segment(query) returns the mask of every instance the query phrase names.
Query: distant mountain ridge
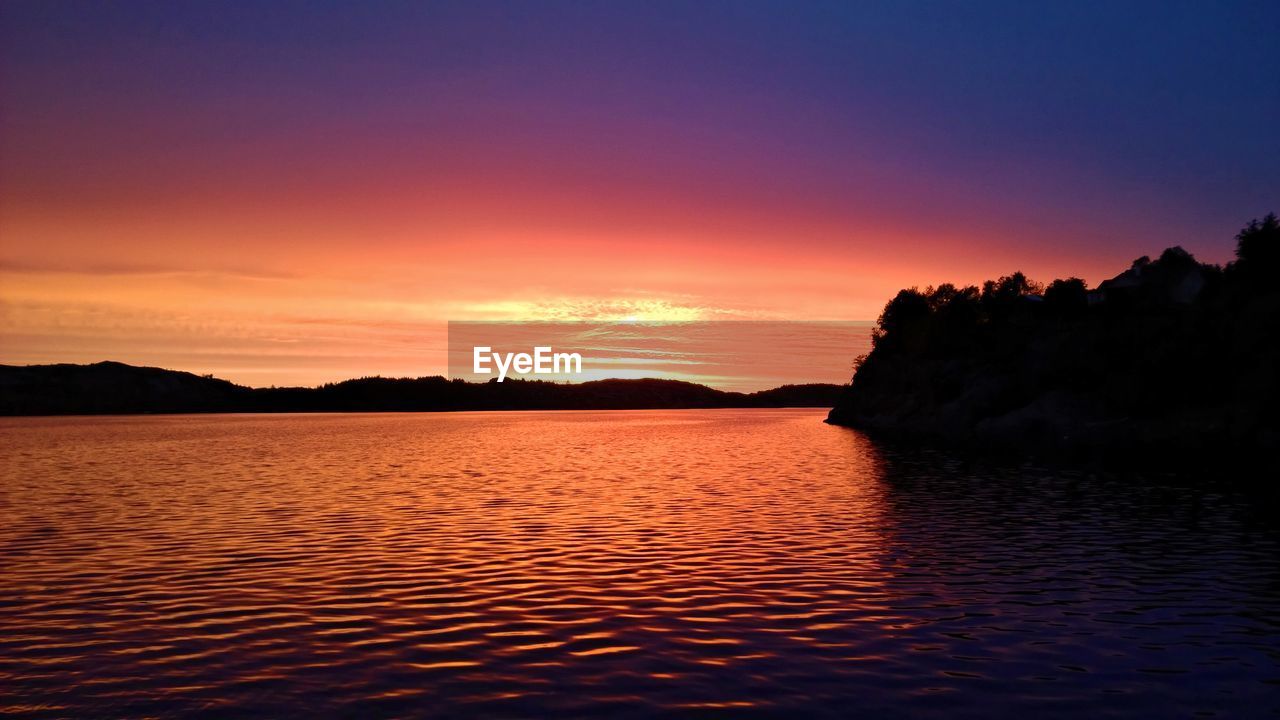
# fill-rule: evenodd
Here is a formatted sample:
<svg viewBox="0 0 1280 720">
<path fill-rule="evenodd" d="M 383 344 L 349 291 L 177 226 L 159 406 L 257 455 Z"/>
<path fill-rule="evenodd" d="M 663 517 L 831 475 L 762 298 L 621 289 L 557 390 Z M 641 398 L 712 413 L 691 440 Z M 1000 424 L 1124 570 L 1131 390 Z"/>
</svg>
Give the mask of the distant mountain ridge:
<svg viewBox="0 0 1280 720">
<path fill-rule="evenodd" d="M 209 376 L 108 361 L 85 365 L 69 364 L 22 366 L 0 365 L 0 416 L 36 415 L 246 412 L 351 412 L 496 410 L 832 407 L 843 386 L 827 384 L 788 385 L 753 393 L 728 392 L 689 382 L 656 379 L 602 380 L 575 384 L 509 379 L 504 382 L 472 383 L 437 376 L 399 379 L 372 377 L 355 379 L 314 388 L 250 388 Z"/>
</svg>

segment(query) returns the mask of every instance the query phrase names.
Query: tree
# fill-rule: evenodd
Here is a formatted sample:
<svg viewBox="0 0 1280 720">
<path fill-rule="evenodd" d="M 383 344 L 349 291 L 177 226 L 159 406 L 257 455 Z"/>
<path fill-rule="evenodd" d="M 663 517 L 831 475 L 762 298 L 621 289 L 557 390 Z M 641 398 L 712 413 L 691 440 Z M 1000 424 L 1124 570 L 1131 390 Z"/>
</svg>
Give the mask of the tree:
<svg viewBox="0 0 1280 720">
<path fill-rule="evenodd" d="M 982 293 L 982 301 L 987 302 L 998 302 L 1017 299 L 1030 294 L 1037 294 L 1042 291 L 1043 286 L 1027 278 L 1022 272 L 1018 271 L 994 281 L 989 280 L 984 283 Z"/>
<path fill-rule="evenodd" d="M 1046 289 L 1044 295 L 1045 305 L 1053 310 L 1061 312 L 1069 312 L 1081 309 L 1087 306 L 1087 288 L 1083 279 L 1073 277 L 1071 278 L 1054 280 Z"/>
<path fill-rule="evenodd" d="M 889 346 L 900 346 L 905 342 L 904 338 L 919 338 L 926 332 L 931 311 L 928 299 L 917 288 L 903 289 L 891 300 L 887 303 L 877 322 L 877 327 L 873 332 L 872 340 L 874 347 Z"/>
<path fill-rule="evenodd" d="M 1280 222 L 1275 213 L 1269 213 L 1260 221 L 1256 219 L 1249 222 L 1236 236 L 1237 245 L 1236 254 L 1242 266 L 1251 266 L 1250 270 L 1273 271 L 1280 265 Z"/>
<path fill-rule="evenodd" d="M 1043 286 L 1030 280 L 1021 272 L 1016 272 L 995 280 L 989 280 L 984 283 L 980 298 L 980 302 L 984 313 L 990 321 L 997 323 L 1024 318 L 1028 310 L 1025 296 L 1038 294 L 1043 290 Z"/>
</svg>

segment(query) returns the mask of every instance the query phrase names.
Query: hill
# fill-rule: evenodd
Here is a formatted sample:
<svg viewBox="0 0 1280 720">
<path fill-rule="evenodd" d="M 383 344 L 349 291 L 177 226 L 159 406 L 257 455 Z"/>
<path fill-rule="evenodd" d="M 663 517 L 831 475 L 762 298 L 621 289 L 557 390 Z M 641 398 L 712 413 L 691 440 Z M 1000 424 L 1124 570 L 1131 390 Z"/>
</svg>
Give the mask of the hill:
<svg viewBox="0 0 1280 720">
<path fill-rule="evenodd" d="M 660 379 L 606 380 L 569 384 L 511 379 L 504 382 L 473 383 L 437 377 L 395 379 L 375 377 L 356 379 L 314 388 L 249 388 L 211 377 L 149 367 L 139 367 L 113 362 L 82 365 L 0 366 L 0 415 L 126 414 L 145 413 L 442 411 L 477 410 L 624 409 L 763 407 L 831 407 L 842 387 L 828 384 L 791 385 L 749 394 L 722 391 L 692 383 Z"/>
<path fill-rule="evenodd" d="M 1180 248 L 1169 248 L 1158 259 L 1140 258 L 1128 269 L 1090 291 L 1079 279 L 1056 280 L 1045 288 L 1018 272 L 984 284 L 982 288 L 952 286 L 902 290 L 886 306 L 873 333 L 873 351 L 859 361 L 853 380 L 829 415 L 827 422 L 972 448 L 1030 454 L 1146 458 L 1168 462 L 1238 458 L 1272 458 L 1280 442 L 1277 411 L 1280 395 L 1280 222 L 1272 215 L 1247 225 L 1237 236 L 1237 259 L 1224 267 L 1200 263 Z"/>
</svg>

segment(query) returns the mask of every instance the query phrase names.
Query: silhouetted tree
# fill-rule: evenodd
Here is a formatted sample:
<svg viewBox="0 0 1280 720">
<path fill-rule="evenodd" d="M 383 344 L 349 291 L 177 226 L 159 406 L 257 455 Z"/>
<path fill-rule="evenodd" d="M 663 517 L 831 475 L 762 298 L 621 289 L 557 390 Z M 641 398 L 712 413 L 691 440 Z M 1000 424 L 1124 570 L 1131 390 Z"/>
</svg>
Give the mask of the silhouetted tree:
<svg viewBox="0 0 1280 720">
<path fill-rule="evenodd" d="M 1157 261 L 1166 271 L 1197 267 L 1200 265 L 1191 254 L 1179 246 L 1174 246 L 1164 250 Z"/>
<path fill-rule="evenodd" d="M 1027 278 L 1023 273 L 1019 271 L 993 281 L 989 280 L 984 283 L 981 298 L 985 302 L 998 302 L 1017 299 L 1029 294 L 1037 294 L 1042 290 L 1042 286 Z"/>
<path fill-rule="evenodd" d="M 873 348 L 884 344 L 917 344 L 927 332 L 931 310 L 929 300 L 917 288 L 908 288 L 900 291 L 885 307 L 877 322 L 877 327 L 873 332 L 872 338 Z"/>
<path fill-rule="evenodd" d="M 1255 271 L 1271 273 L 1280 267 L 1280 222 L 1275 213 L 1269 213 L 1261 221 L 1254 219 L 1243 228 L 1236 236 L 1237 245 L 1236 254 L 1242 266 L 1250 266 Z"/>
<path fill-rule="evenodd" d="M 981 318 L 980 293 L 977 287 L 971 286 L 960 288 L 948 283 L 926 291 L 927 298 L 932 312 L 931 324 L 932 328 L 930 346 L 936 349 L 942 349 L 964 344 L 973 340 L 973 335 Z"/>
<path fill-rule="evenodd" d="M 1049 284 L 1044 293 L 1045 306 L 1059 313 L 1071 313 L 1079 311 L 1087 307 L 1087 288 L 1083 279 L 1073 277 L 1065 279 L 1058 279 Z"/>
<path fill-rule="evenodd" d="M 1043 289 L 1020 272 L 984 282 L 981 289 L 951 285 L 900 291 L 881 315 L 871 353 L 859 362 L 854 381 L 829 418 L 833 422 L 992 447 L 1093 448 L 1115 453 L 1221 459 L 1235 453 L 1251 459 L 1272 458 L 1280 429 L 1274 409 L 1280 405 L 1280 219 L 1271 214 L 1245 225 L 1236 238 L 1238 259 L 1226 268 L 1204 264 L 1180 247 L 1167 248 L 1155 261 L 1146 256 L 1135 259 L 1129 270 L 1100 285 L 1099 302 L 1090 305 L 1088 288 L 1079 277 L 1056 280 L 1044 289 L 1041 303 L 1029 298 Z"/>
<path fill-rule="evenodd" d="M 988 320 L 999 323 L 1011 320 L 1021 323 L 1028 311 L 1025 300 L 1026 296 L 1038 294 L 1043 290 L 1043 286 L 1029 279 L 1021 272 L 1016 272 L 995 280 L 988 280 L 983 285 L 980 300 L 984 312 Z"/>
</svg>

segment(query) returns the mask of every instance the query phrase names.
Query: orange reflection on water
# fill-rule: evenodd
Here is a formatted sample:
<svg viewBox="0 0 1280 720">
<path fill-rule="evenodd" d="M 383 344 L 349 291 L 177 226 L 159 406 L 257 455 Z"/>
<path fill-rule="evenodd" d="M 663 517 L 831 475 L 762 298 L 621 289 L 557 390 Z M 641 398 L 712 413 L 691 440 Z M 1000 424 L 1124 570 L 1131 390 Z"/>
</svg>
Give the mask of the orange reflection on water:
<svg viewBox="0 0 1280 720">
<path fill-rule="evenodd" d="M 11 440 L 6 469 L 8 487 L 28 495 L 28 515 L 6 532 L 41 560 L 16 564 L 6 583 L 29 597 L 41 620 L 26 627 L 53 657 L 32 656 L 29 663 L 81 667 L 83 692 L 126 686 L 143 693 L 196 693 L 200 683 L 168 681 L 192 675 L 267 684 L 316 673 L 327 675 L 335 693 L 407 702 L 423 687 L 446 683 L 462 697 L 500 707 L 572 676 L 581 688 L 610 688 L 625 677 L 699 684 L 698 675 L 718 667 L 758 676 L 777 658 L 859 620 L 849 607 L 856 597 L 865 612 L 882 574 L 877 562 L 882 508 L 874 454 L 851 451 L 849 433 L 822 425 L 817 411 L 770 411 L 116 418 L 32 422 Z M 72 622 L 98 628 L 92 639 L 63 649 L 49 640 L 69 631 Z M 709 697 L 688 707 L 747 707 L 752 704 Z M 33 480 L 53 457 L 59 481 Z M 83 611 L 63 618 L 46 610 L 69 602 Z"/>
<path fill-rule="evenodd" d="M 1121 694 L 1151 717 L 1186 710 L 1248 715 L 1276 673 L 1274 658 L 1259 650 L 1276 645 L 1275 538 L 1259 532 L 1230 495 L 1207 495 L 1190 510 L 1141 483 L 1093 481 L 1034 468 L 980 470 L 917 450 L 884 456 L 864 436 L 821 424 L 821 410 L 677 411 L 0 419 L 0 546 L 6 549 L 0 581 L 0 687 L 24 693 L 21 703 L 0 699 L 0 708 L 41 708 L 65 716 L 294 716 L 303 707 L 331 716 L 415 716 L 444 710 L 479 716 L 651 715 L 683 710 L 810 714 L 1021 715 L 1074 698 L 1103 715 Z M 1215 694 L 1186 679 L 1208 667 L 1225 682 Z"/>
</svg>

